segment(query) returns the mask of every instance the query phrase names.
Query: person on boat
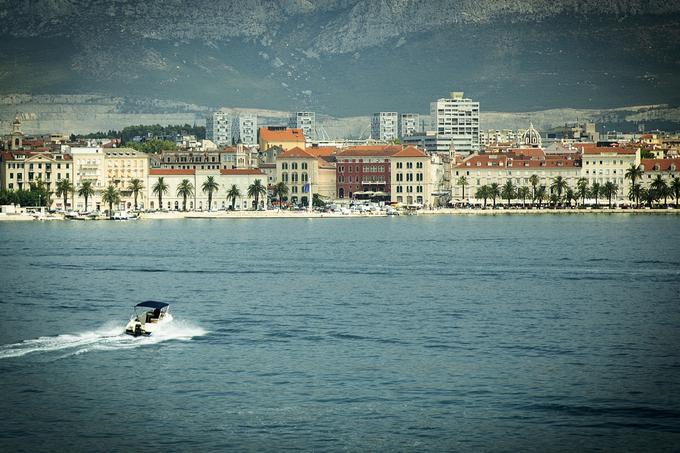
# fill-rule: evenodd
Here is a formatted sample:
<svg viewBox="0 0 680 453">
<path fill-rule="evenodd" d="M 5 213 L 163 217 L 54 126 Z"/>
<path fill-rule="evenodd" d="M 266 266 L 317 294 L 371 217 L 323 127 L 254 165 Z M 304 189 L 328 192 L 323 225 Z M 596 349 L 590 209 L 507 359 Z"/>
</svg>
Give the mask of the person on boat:
<svg viewBox="0 0 680 453">
<path fill-rule="evenodd" d="M 156 308 L 153 313 L 153 318 L 158 319 L 160 318 L 161 310 L 160 308 Z"/>
</svg>

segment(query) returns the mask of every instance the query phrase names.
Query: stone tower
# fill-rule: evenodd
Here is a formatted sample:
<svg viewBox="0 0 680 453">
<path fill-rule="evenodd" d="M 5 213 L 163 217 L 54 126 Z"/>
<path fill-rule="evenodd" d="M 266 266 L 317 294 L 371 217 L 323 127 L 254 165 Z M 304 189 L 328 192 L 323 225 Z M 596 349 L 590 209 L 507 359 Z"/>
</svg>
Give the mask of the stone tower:
<svg viewBox="0 0 680 453">
<path fill-rule="evenodd" d="M 17 114 L 12 124 L 12 132 L 10 136 L 10 149 L 13 151 L 22 149 L 23 134 L 21 130 L 21 122 L 19 114 Z"/>
</svg>

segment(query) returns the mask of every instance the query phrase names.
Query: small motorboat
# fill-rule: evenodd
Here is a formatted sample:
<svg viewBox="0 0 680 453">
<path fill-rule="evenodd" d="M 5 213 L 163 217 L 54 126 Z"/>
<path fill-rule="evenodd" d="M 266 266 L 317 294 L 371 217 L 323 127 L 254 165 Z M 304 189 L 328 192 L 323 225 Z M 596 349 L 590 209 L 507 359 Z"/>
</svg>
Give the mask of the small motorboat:
<svg viewBox="0 0 680 453">
<path fill-rule="evenodd" d="M 162 324 L 171 321 L 173 318 L 169 311 L 169 303 L 153 301 L 146 301 L 138 304 L 134 307 L 134 314 L 126 326 L 125 333 L 134 336 L 149 336 Z"/>
</svg>

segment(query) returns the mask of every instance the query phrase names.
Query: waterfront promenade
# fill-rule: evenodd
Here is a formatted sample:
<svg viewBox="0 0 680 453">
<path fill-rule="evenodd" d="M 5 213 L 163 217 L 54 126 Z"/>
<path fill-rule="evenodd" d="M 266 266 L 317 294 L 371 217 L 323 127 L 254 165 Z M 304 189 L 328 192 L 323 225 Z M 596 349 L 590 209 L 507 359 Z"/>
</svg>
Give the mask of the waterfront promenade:
<svg viewBox="0 0 680 453">
<path fill-rule="evenodd" d="M 358 218 L 387 217 L 386 213 L 382 212 L 374 213 L 356 213 L 344 214 L 337 212 L 279 211 L 274 210 L 266 211 L 221 211 L 205 212 L 191 211 L 145 212 L 140 214 L 140 220 L 207 219 L 240 219 L 263 218 L 267 219 L 282 218 L 345 218 L 349 219 Z M 433 210 L 418 210 L 416 216 L 461 216 L 490 215 L 494 216 L 509 215 L 583 215 L 592 214 L 615 215 L 680 215 L 680 209 L 663 208 L 649 209 L 644 208 L 638 209 L 609 209 L 605 208 L 593 209 L 506 209 L 502 208 L 492 209 L 471 209 L 444 208 Z M 54 214 L 47 218 L 37 219 L 31 214 L 18 214 L 10 215 L 0 214 L 0 221 L 65 220 L 62 214 Z M 98 220 L 109 220 L 103 216 Z M 403 213 L 399 216 L 409 216 Z"/>
</svg>

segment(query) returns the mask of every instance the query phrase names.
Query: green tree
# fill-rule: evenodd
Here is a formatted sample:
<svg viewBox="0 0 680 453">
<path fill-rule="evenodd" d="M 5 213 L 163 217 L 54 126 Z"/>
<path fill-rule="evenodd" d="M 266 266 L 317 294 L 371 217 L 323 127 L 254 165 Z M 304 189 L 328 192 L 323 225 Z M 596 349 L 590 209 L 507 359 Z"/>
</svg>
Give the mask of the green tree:
<svg viewBox="0 0 680 453">
<path fill-rule="evenodd" d="M 468 184 L 467 178 L 464 176 L 460 176 L 457 181 L 457 185 L 461 186 L 462 190 L 462 200 L 465 200 L 465 188 Z"/>
<path fill-rule="evenodd" d="M 618 187 L 615 183 L 611 181 L 607 181 L 602 187 L 602 192 L 603 196 L 607 197 L 609 209 L 611 209 L 612 205 L 612 197 L 614 197 L 618 191 Z"/>
<path fill-rule="evenodd" d="M 478 199 L 483 199 L 483 208 L 486 208 L 487 204 L 487 199 L 490 198 L 489 192 L 489 186 L 485 185 L 483 185 L 477 189 L 475 196 Z"/>
<path fill-rule="evenodd" d="M 643 189 L 641 185 L 637 183 L 635 184 L 631 184 L 630 189 L 629 187 L 628 199 L 633 202 L 634 206 L 638 206 L 639 202 L 639 200 L 643 198 Z"/>
<path fill-rule="evenodd" d="M 214 176 L 208 176 L 206 180 L 202 185 L 202 189 L 203 193 L 208 193 L 208 206 L 209 206 L 208 210 L 211 211 L 212 209 L 212 198 L 213 192 L 218 192 L 219 188 L 219 184 L 215 181 Z"/>
<path fill-rule="evenodd" d="M 177 196 L 181 196 L 183 199 L 183 211 L 187 211 L 187 198 L 194 195 L 194 187 L 192 183 L 191 183 L 189 179 L 183 179 L 177 188 Z"/>
<path fill-rule="evenodd" d="M 631 180 L 631 188 L 636 185 L 636 181 L 642 178 L 643 171 L 640 166 L 633 163 L 631 163 L 629 167 L 625 172 L 624 177 Z M 633 200 L 636 205 L 639 204 L 639 196 Z"/>
<path fill-rule="evenodd" d="M 143 185 L 141 180 L 137 178 L 135 178 L 130 181 L 129 187 L 128 185 L 128 190 L 132 191 L 132 192 L 134 196 L 134 206 L 135 212 L 138 208 L 138 196 L 139 192 L 143 189 Z"/>
<path fill-rule="evenodd" d="M 546 194 L 547 190 L 545 185 L 539 185 L 535 192 L 535 201 L 537 201 L 539 207 L 542 205 L 543 201 L 546 197 Z"/>
<path fill-rule="evenodd" d="M 526 199 L 531 193 L 529 187 L 525 186 L 523 186 L 518 188 L 517 193 L 517 197 L 522 199 L 522 207 L 525 208 L 526 204 Z"/>
<path fill-rule="evenodd" d="M 565 192 L 565 200 L 568 206 L 571 207 L 572 201 L 576 200 L 577 202 L 577 196 L 573 189 L 571 187 L 567 186 Z"/>
<path fill-rule="evenodd" d="M 169 185 L 164 181 L 164 177 L 159 177 L 157 181 L 152 188 L 152 192 L 158 196 L 158 208 L 162 210 L 162 199 L 163 195 L 168 193 L 169 189 Z"/>
<path fill-rule="evenodd" d="M 255 201 L 255 209 L 259 208 L 259 196 L 265 196 L 267 192 L 266 186 L 263 186 L 260 179 L 256 179 L 248 188 L 247 193 L 249 197 L 254 197 Z"/>
<path fill-rule="evenodd" d="M 281 181 L 276 184 L 273 188 L 272 192 L 273 196 L 277 198 L 279 202 L 280 207 L 284 197 L 286 197 L 289 191 L 289 190 L 285 183 Z"/>
<path fill-rule="evenodd" d="M 507 180 L 505 184 L 503 186 L 501 192 L 501 196 L 505 199 L 507 200 L 507 206 L 510 207 L 511 200 L 516 197 L 516 189 L 511 180 Z"/>
<path fill-rule="evenodd" d="M 56 187 L 56 195 L 63 197 L 64 207 L 66 211 L 68 198 L 69 194 L 74 192 L 74 187 L 70 180 L 71 179 L 62 179 L 57 182 Z"/>
<path fill-rule="evenodd" d="M 495 209 L 496 205 L 496 198 L 500 196 L 500 188 L 499 184 L 494 182 L 494 183 L 490 184 L 489 187 L 489 195 L 492 199 L 493 203 L 493 209 Z"/>
<path fill-rule="evenodd" d="M 93 182 L 90 180 L 83 181 L 79 190 L 78 191 L 78 196 L 84 197 L 85 201 L 85 213 L 88 209 L 88 199 L 95 194 L 95 190 L 92 186 Z"/>
<path fill-rule="evenodd" d="M 558 198 L 558 203 L 561 203 L 563 193 L 567 187 L 567 182 L 562 176 L 558 176 L 553 179 L 550 188 L 552 193 L 556 193 Z"/>
<path fill-rule="evenodd" d="M 576 193 L 579 198 L 581 198 L 582 202 L 582 207 L 585 207 L 585 200 L 589 192 L 588 185 L 588 179 L 584 177 L 581 177 L 577 182 L 577 188 Z"/>
<path fill-rule="evenodd" d="M 536 195 L 537 187 L 540 183 L 540 179 L 538 175 L 534 174 L 533 174 L 529 177 L 529 181 L 532 187 L 532 203 L 534 203 L 537 199 Z"/>
<path fill-rule="evenodd" d="M 227 193 L 227 198 L 232 200 L 231 201 L 231 210 L 235 210 L 235 204 L 237 197 L 241 197 L 241 193 L 239 189 L 236 185 L 232 185 L 228 192 Z"/>
<path fill-rule="evenodd" d="M 680 177 L 677 176 L 672 179 L 670 186 L 670 190 L 672 194 L 675 201 L 675 207 L 677 210 L 680 196 Z"/>
<path fill-rule="evenodd" d="M 600 184 L 596 182 L 593 182 L 590 189 L 589 194 L 590 192 L 590 197 L 595 199 L 595 207 L 599 208 L 598 199 L 602 192 L 602 188 Z"/>
<path fill-rule="evenodd" d="M 113 185 L 109 185 L 102 194 L 102 202 L 109 204 L 109 209 L 108 211 L 110 219 L 113 215 L 113 204 L 117 204 L 120 203 L 120 194 L 117 188 Z"/>
<path fill-rule="evenodd" d="M 667 198 L 670 194 L 669 186 L 665 180 L 663 179 L 662 175 L 658 174 L 652 182 L 650 186 L 654 191 L 660 202 L 660 198 L 664 198 L 664 206 L 667 207 Z"/>
</svg>

